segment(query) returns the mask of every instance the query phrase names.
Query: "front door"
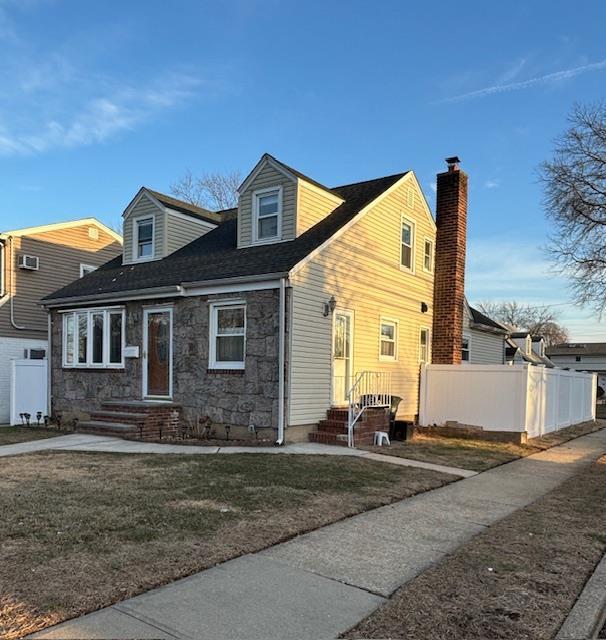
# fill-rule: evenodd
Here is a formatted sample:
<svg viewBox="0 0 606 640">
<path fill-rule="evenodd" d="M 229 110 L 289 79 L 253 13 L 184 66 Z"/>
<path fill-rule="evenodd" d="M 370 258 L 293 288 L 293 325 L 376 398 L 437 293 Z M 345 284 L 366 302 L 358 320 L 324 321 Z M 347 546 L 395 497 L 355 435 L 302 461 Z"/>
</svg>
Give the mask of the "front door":
<svg viewBox="0 0 606 640">
<path fill-rule="evenodd" d="M 334 315 L 332 367 L 332 402 L 333 406 L 342 406 L 347 404 L 347 393 L 351 387 L 353 375 L 352 366 L 353 331 L 353 317 L 350 312 L 342 311 L 336 311 Z"/>
<path fill-rule="evenodd" d="M 172 394 L 172 309 L 158 308 L 144 310 L 143 363 L 143 393 L 146 398 L 170 398 Z"/>
</svg>

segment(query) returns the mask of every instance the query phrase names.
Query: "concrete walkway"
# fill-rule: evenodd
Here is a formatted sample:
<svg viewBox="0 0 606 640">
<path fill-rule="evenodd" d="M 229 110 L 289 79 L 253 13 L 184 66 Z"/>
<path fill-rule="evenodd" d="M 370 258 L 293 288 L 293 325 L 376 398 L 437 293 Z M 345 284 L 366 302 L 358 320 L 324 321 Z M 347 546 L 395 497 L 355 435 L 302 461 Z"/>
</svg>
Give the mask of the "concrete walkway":
<svg viewBox="0 0 606 640">
<path fill-rule="evenodd" d="M 21 443 L 0 446 L 0 457 L 47 450 L 90 451 L 115 453 L 158 454 L 228 454 L 245 453 L 331 455 L 361 457 L 386 463 L 423 468 L 462 477 L 470 477 L 478 474 L 473 471 L 375 453 L 358 449 L 312 443 L 303 443 L 287 445 L 282 447 L 242 447 L 238 446 L 218 447 L 155 443 L 127 440 L 111 437 L 82 434 L 74 434 Z"/>
<path fill-rule="evenodd" d="M 384 602 L 397 587 L 410 580 L 498 520 L 541 497 L 606 452 L 606 429 L 432 491 L 335 523 L 258 553 L 231 560 L 206 571 L 36 634 L 36 638 L 206 638 L 230 640 L 333 638 L 359 621 Z"/>
</svg>

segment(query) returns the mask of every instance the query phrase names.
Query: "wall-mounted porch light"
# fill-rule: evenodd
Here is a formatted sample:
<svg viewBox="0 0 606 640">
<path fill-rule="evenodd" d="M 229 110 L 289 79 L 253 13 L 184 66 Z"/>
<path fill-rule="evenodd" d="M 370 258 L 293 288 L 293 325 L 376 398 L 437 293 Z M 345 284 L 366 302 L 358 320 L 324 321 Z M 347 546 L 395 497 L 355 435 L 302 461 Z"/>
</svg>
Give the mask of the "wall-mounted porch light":
<svg viewBox="0 0 606 640">
<path fill-rule="evenodd" d="M 328 302 L 324 304 L 324 309 L 323 313 L 324 317 L 327 317 L 328 315 L 333 313 L 336 307 L 337 302 L 334 296 L 331 296 L 331 297 Z"/>
</svg>

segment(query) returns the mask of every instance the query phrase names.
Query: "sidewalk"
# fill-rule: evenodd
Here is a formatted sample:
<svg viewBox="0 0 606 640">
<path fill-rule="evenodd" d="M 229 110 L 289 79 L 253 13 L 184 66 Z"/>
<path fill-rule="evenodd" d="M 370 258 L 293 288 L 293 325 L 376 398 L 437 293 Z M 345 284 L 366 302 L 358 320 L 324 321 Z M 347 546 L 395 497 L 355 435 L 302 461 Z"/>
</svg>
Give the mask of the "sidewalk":
<svg viewBox="0 0 606 640">
<path fill-rule="evenodd" d="M 606 429 L 438 489 L 333 524 L 256 554 L 244 556 L 107 608 L 35 634 L 34 638 L 213 638 L 217 639 L 306 638 L 334 638 L 378 607 L 400 585 L 410 580 L 494 522 L 536 500 L 606 452 Z"/>
<path fill-rule="evenodd" d="M 254 453 L 261 454 L 290 454 L 323 455 L 354 456 L 402 466 L 412 466 L 465 477 L 476 475 L 474 471 L 380 454 L 352 448 L 311 443 L 300 443 L 277 447 L 259 447 L 231 446 L 226 447 L 166 444 L 127 440 L 111 437 L 82 434 L 72 434 L 45 439 L 0 446 L 0 457 L 46 450 L 84 451 L 139 454 L 182 454 L 193 455 Z"/>
</svg>

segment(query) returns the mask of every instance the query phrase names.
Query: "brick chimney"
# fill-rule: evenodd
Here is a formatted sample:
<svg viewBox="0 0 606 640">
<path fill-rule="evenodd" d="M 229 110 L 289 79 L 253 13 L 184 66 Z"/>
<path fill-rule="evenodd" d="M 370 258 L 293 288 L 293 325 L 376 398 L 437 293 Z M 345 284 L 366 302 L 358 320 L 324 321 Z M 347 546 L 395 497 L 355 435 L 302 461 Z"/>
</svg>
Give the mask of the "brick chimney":
<svg viewBox="0 0 606 640">
<path fill-rule="evenodd" d="M 467 174 L 459 169 L 459 157 L 447 157 L 448 170 L 437 175 L 437 193 L 436 214 L 437 234 L 436 238 L 433 315 L 432 363 L 437 364 L 460 364 L 464 302 L 465 257 L 466 253 L 466 233 L 468 178 Z"/>
</svg>

